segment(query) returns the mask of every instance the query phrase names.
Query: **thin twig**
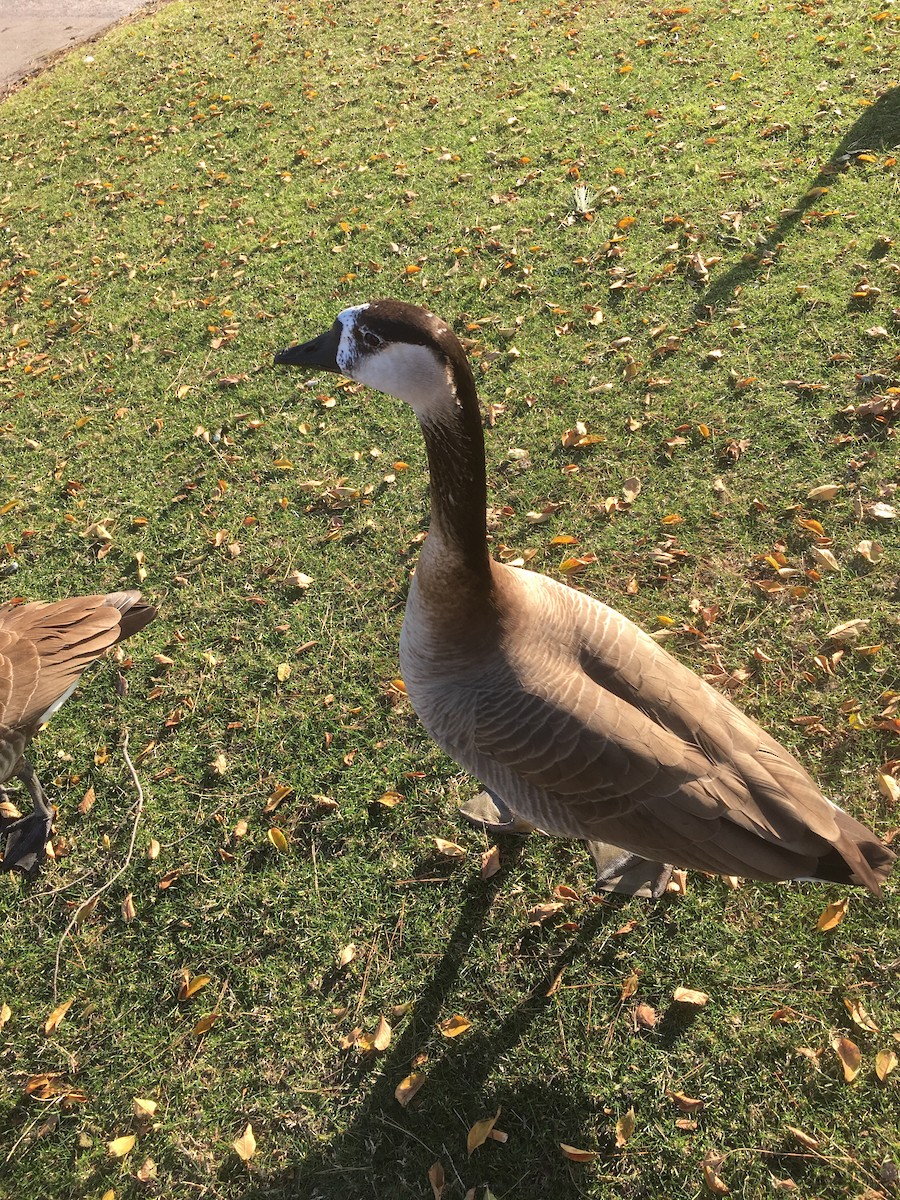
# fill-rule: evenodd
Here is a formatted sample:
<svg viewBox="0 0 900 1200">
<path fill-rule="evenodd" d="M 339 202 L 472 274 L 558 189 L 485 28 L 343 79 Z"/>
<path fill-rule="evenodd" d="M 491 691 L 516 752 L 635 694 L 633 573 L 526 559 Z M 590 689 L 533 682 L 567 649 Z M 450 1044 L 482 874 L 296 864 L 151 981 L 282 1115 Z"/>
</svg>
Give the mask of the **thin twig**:
<svg viewBox="0 0 900 1200">
<path fill-rule="evenodd" d="M 119 879 L 129 866 L 133 856 L 138 826 L 144 805 L 144 792 L 128 752 L 129 733 L 125 729 L 122 744 L 122 753 L 136 792 L 137 800 L 128 851 L 122 864 L 114 875 L 110 878 L 85 901 L 78 906 L 60 938 L 56 951 L 53 978 L 53 996 L 55 1004 L 58 998 L 58 977 L 62 950 L 68 936 L 77 923 L 86 906 L 92 904 Z"/>
</svg>

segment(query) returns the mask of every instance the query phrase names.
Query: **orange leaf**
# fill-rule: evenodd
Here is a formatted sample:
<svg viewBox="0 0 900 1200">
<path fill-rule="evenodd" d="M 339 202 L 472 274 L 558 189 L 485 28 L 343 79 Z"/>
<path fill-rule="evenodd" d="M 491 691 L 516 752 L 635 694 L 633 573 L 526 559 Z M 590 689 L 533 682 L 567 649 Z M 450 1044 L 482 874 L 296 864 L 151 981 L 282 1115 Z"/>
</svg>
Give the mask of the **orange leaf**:
<svg viewBox="0 0 900 1200">
<path fill-rule="evenodd" d="M 823 911 L 818 919 L 816 928 L 820 931 L 830 931 L 840 924 L 849 909 L 849 897 L 845 897 L 837 901 L 830 903 Z"/>
<path fill-rule="evenodd" d="M 402 1080 L 397 1086 L 394 1093 L 395 1099 L 405 1108 L 426 1082 L 426 1075 L 421 1072 L 413 1072 Z"/>
<path fill-rule="evenodd" d="M 579 1163 L 586 1163 L 595 1161 L 599 1157 L 598 1152 L 594 1151 L 579 1149 L 564 1143 L 559 1143 L 561 1151 L 565 1157 L 571 1161 Z"/>
<path fill-rule="evenodd" d="M 498 845 L 493 845 L 481 855 L 481 878 L 484 880 L 488 879 L 495 875 L 500 869 L 500 853 Z"/>
<path fill-rule="evenodd" d="M 500 1115 L 501 1109 L 499 1108 L 493 1117 L 488 1117 L 476 1122 L 470 1129 L 467 1136 L 467 1149 L 469 1156 L 489 1138 Z"/>
<path fill-rule="evenodd" d="M 471 1028 L 471 1022 L 459 1013 L 440 1022 L 438 1027 L 446 1038 L 454 1038 L 464 1033 Z"/>
<path fill-rule="evenodd" d="M 841 1062 L 845 1081 L 849 1083 L 854 1081 L 859 1073 L 862 1057 L 858 1046 L 849 1039 L 842 1037 L 835 1037 L 830 1044 Z"/>
<path fill-rule="evenodd" d="M 62 1021 L 74 1001 L 73 998 L 57 1006 L 46 1019 L 41 1028 L 42 1033 L 47 1037 L 54 1032 Z"/>
<path fill-rule="evenodd" d="M 220 1015 L 219 1013 L 213 1012 L 199 1019 L 193 1027 L 192 1031 L 193 1035 L 198 1037 L 202 1036 L 208 1032 L 218 1020 Z"/>
</svg>

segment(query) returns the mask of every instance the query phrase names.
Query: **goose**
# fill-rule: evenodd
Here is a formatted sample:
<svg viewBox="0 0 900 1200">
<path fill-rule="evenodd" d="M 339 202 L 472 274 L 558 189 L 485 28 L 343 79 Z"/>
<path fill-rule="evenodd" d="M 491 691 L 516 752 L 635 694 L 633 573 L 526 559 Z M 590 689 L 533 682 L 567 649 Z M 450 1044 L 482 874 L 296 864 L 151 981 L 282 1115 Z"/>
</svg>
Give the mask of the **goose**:
<svg viewBox="0 0 900 1200">
<path fill-rule="evenodd" d="M 878 895 L 896 857 L 869 829 L 824 797 L 802 765 L 763 729 L 617 610 L 549 576 L 496 562 L 489 554 L 486 527 L 486 474 L 483 431 L 474 377 L 461 343 L 446 323 L 427 309 L 393 299 L 380 299 L 341 310 L 330 329 L 311 340 L 279 350 L 274 363 L 339 374 L 408 403 L 418 419 L 426 446 L 431 492 L 430 522 L 409 591 L 400 640 L 400 671 L 413 707 L 431 738 L 485 788 L 462 812 L 489 831 L 539 832 L 584 840 L 597 868 L 597 889 L 656 898 L 665 890 L 673 864 L 710 873 L 772 881 L 807 879 L 861 885 Z"/>
<path fill-rule="evenodd" d="M 15 776 L 23 783 L 33 802 L 33 812 L 12 821 L 0 832 L 6 836 L 6 847 L 0 870 L 18 869 L 29 875 L 42 863 L 53 820 L 53 812 L 34 769 L 22 755 L 34 735 L 70 697 L 85 670 L 117 642 L 135 634 L 157 616 L 157 609 L 141 601 L 140 593 L 132 590 L 100 595 L 73 597 L 54 602 L 7 603 L 0 605 L 0 798 L 7 800 L 6 783 Z"/>
</svg>

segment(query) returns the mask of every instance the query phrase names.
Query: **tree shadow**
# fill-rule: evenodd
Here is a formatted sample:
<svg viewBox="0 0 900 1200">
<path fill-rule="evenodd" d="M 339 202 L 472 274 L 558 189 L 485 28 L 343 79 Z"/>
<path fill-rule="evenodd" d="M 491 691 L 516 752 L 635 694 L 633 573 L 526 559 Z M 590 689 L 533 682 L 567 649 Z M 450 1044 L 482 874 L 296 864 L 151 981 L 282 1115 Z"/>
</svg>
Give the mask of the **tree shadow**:
<svg viewBox="0 0 900 1200">
<path fill-rule="evenodd" d="M 759 269 L 759 258 L 789 237 L 806 215 L 814 212 L 821 207 L 823 196 L 819 189 L 831 187 L 839 176 L 852 168 L 857 155 L 867 152 L 876 153 L 900 148 L 900 88 L 894 88 L 887 91 L 865 110 L 836 146 L 825 163 L 791 207 L 783 209 L 778 220 L 768 233 L 765 245 L 758 248 L 758 253 L 743 259 L 711 283 L 702 294 L 700 305 L 710 316 L 733 299 L 735 291 L 755 276 Z"/>
</svg>

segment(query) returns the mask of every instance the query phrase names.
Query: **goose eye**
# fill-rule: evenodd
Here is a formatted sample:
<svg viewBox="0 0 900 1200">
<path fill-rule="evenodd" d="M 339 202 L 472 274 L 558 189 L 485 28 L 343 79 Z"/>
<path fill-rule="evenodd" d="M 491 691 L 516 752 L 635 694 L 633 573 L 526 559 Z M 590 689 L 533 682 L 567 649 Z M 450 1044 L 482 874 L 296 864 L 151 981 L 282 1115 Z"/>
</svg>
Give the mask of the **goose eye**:
<svg viewBox="0 0 900 1200">
<path fill-rule="evenodd" d="M 375 333 L 368 329 L 364 328 L 360 332 L 360 339 L 365 346 L 370 349 L 379 349 L 383 344 L 383 340 Z"/>
</svg>

